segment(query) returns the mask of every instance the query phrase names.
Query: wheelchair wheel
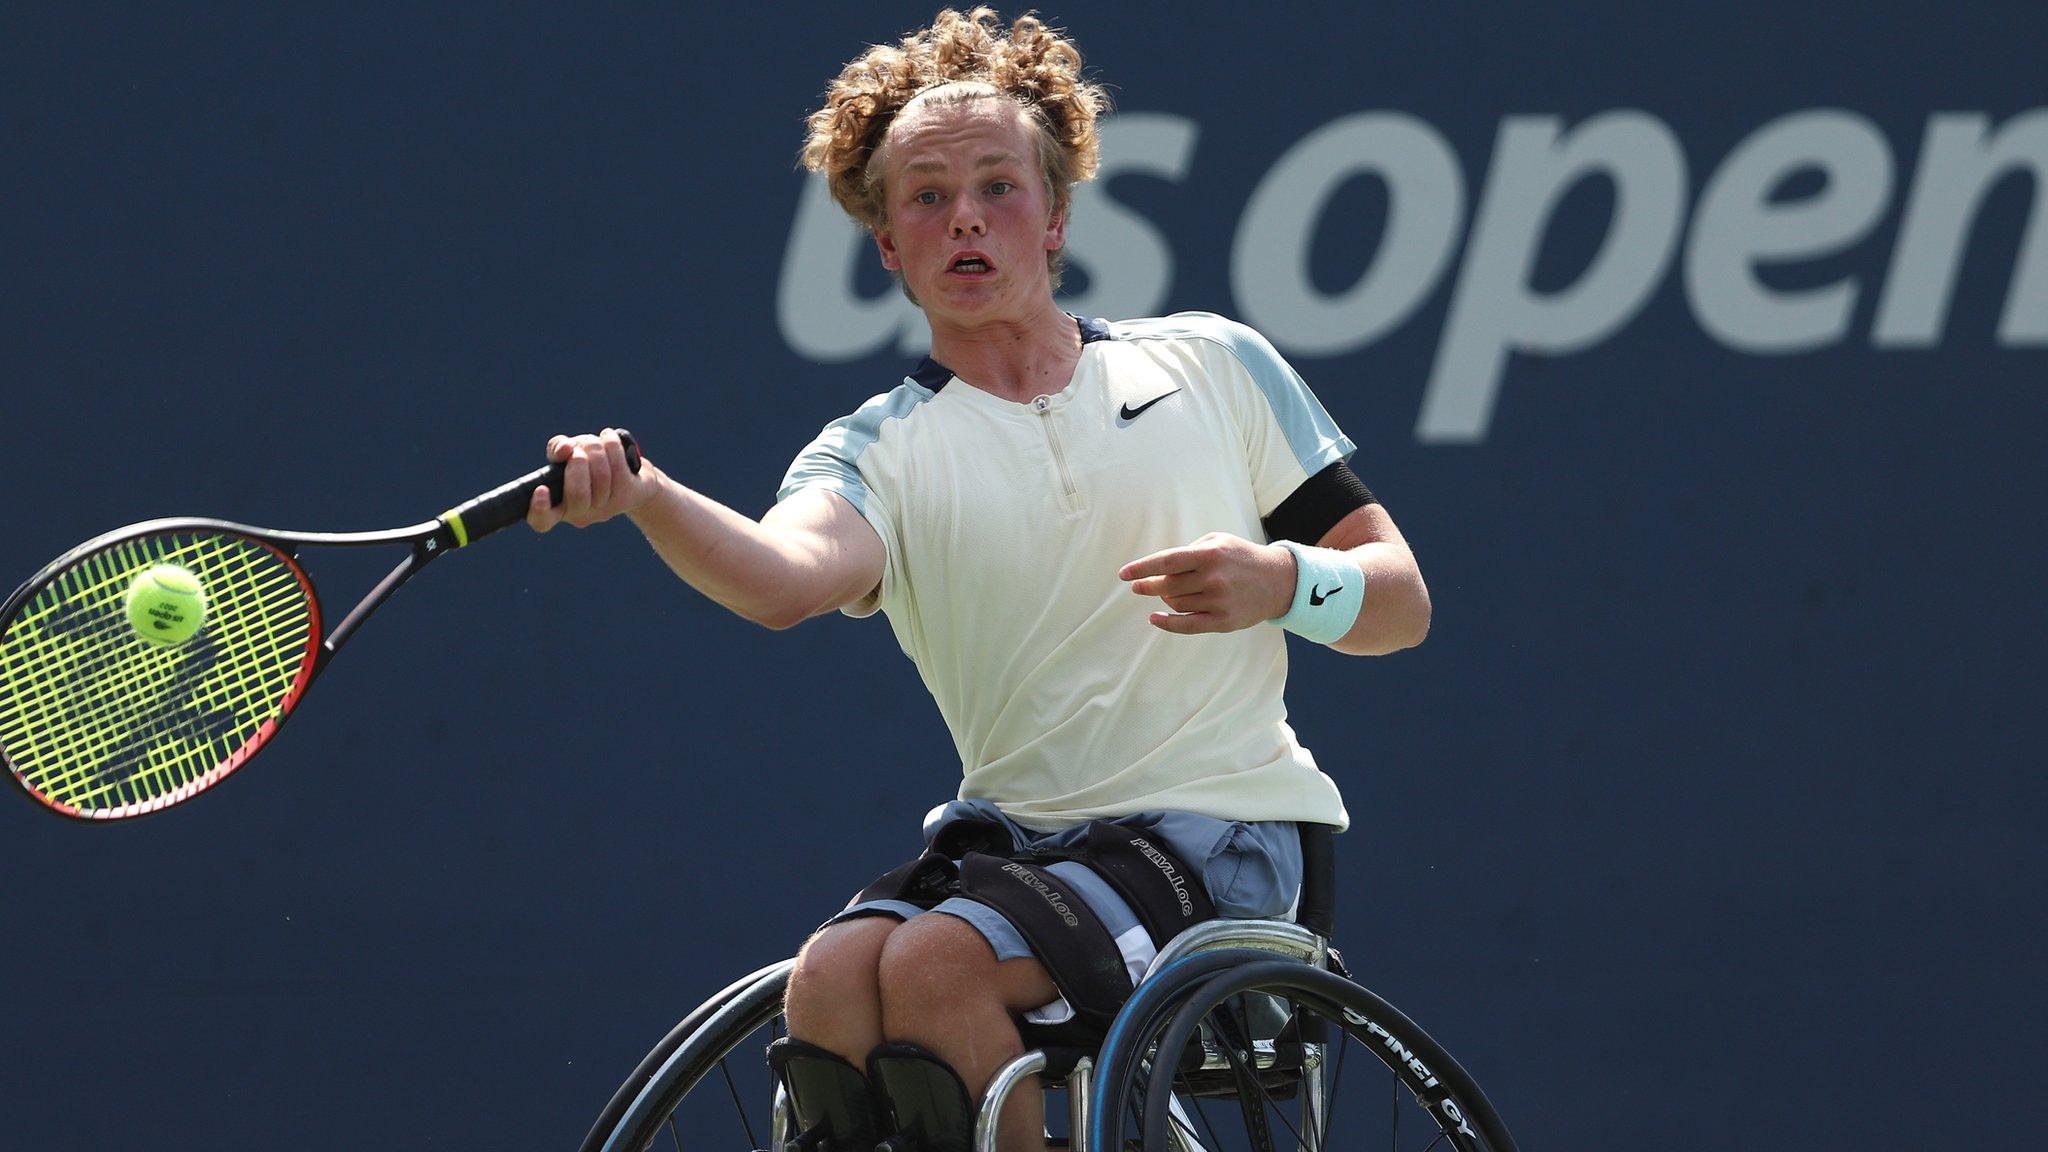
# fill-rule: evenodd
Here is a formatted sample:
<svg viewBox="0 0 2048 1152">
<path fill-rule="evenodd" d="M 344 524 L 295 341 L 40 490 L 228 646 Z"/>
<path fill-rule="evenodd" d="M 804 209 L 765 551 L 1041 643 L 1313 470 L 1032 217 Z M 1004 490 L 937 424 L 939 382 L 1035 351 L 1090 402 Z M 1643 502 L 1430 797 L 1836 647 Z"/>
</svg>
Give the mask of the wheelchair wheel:
<svg viewBox="0 0 2048 1152">
<path fill-rule="evenodd" d="M 1379 997 L 1342 976 L 1293 960 L 1236 950 L 1193 955 L 1154 976 L 1119 1016 L 1101 1053 L 1088 1147 L 1120 1149 L 1141 1132 L 1145 1152 L 1177 1152 L 1181 1149 L 1321 1152 L 1326 1148 L 1382 1148 L 1397 1152 L 1447 1147 L 1466 1152 L 1514 1152 L 1515 1146 L 1499 1116 L 1469 1075 L 1419 1027 Z"/>
<path fill-rule="evenodd" d="M 663 1039 L 620 1088 L 584 1141 L 581 1152 L 643 1152 L 652 1147 L 740 1149 L 774 1148 L 790 1136 L 783 1104 L 763 1057 L 767 1045 L 783 1033 L 781 1014 L 785 990 L 793 959 L 762 969 L 734 983 L 695 1010 Z"/>
<path fill-rule="evenodd" d="M 1372 993 L 1339 975 L 1258 949 L 1227 949 L 1187 955 L 1147 979 L 1111 1028 L 1094 1072 L 1087 1148 L 1121 1150 L 1140 1145 L 1149 1152 L 1322 1152 L 1326 1148 L 1382 1148 L 1394 1152 L 1516 1152 L 1494 1109 L 1463 1069 L 1412 1022 Z M 651 1148 L 702 1149 L 775 1148 L 795 1134 L 767 1066 L 764 1050 L 782 1031 L 782 1000 L 793 961 L 784 961 L 736 982 L 691 1013 L 646 1057 L 617 1093 L 583 1144 L 583 1152 L 646 1152 Z"/>
</svg>

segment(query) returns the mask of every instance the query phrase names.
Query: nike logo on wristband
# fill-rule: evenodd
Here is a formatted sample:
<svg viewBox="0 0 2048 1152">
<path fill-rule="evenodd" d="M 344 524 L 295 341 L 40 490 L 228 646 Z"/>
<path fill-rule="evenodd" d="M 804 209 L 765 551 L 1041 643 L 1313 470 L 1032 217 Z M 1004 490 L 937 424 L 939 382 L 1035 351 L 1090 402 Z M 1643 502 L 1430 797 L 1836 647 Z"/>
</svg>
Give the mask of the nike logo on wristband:
<svg viewBox="0 0 2048 1152">
<path fill-rule="evenodd" d="M 1176 393 L 1179 389 L 1175 390 L 1152 399 L 1133 409 L 1127 402 L 1121 406 L 1119 412 L 1119 425 L 1128 424 L 1160 401 Z"/>
<path fill-rule="evenodd" d="M 1326 601 L 1328 597 L 1342 591 L 1344 586 L 1340 584 L 1334 587 L 1327 593 L 1322 592 L 1319 586 L 1312 587 L 1311 594 L 1308 602 L 1311 607 L 1320 606 Z"/>
</svg>

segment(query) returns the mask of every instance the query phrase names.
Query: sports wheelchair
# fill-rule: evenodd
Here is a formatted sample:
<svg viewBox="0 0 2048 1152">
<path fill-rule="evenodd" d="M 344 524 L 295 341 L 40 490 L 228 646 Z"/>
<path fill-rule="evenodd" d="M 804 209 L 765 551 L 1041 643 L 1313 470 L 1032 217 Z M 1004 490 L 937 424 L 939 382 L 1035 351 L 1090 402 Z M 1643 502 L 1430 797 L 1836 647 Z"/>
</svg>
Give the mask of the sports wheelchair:
<svg viewBox="0 0 2048 1152">
<path fill-rule="evenodd" d="M 1035 1048 L 1031 1026 L 1023 1028 L 1027 1051 L 997 1071 L 983 1095 L 974 1127 L 976 1152 L 993 1152 L 999 1109 L 1020 1085 L 1036 1074 L 1045 1093 L 1064 1092 L 1068 1147 L 1073 1151 L 1142 1149 L 1146 1152 L 1320 1152 L 1331 1147 L 1516 1152 L 1507 1129 L 1470 1075 L 1405 1015 L 1351 979 L 1329 941 L 1334 901 L 1334 862 L 1329 828 L 1303 824 L 1304 884 L 1296 921 L 1212 919 L 1181 932 L 1164 947 L 1097 1045 Z M 800 1145 L 788 1096 L 767 1069 L 766 1046 L 782 1034 L 782 998 L 794 959 L 751 972 L 696 1008 L 662 1039 L 619 1088 L 587 1135 L 581 1152 L 644 1152 L 649 1148 L 809 1150 Z"/>
</svg>

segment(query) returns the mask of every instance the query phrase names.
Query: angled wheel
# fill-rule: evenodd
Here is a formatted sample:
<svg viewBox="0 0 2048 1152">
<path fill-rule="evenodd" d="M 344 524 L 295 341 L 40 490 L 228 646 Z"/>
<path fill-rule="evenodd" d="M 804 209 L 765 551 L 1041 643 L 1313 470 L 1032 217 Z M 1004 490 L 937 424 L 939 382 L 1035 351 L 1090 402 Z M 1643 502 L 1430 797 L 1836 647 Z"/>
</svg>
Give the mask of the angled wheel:
<svg viewBox="0 0 2048 1152">
<path fill-rule="evenodd" d="M 1268 953 L 1235 950 L 1194 955 L 1156 974 L 1118 1017 L 1102 1052 L 1088 1147 L 1116 1149 L 1139 1137 L 1146 1152 L 1187 1149 L 1310 1152 L 1341 1148 L 1416 1152 L 1446 1148 L 1467 1152 L 1514 1152 L 1515 1144 L 1491 1104 L 1467 1072 L 1423 1031 L 1381 998 L 1344 977 L 1295 960 L 1273 960 Z"/>
<path fill-rule="evenodd" d="M 769 1042 L 783 1034 L 781 1016 L 784 994 L 793 959 L 764 968 L 737 981 L 693 1011 L 654 1048 L 616 1093 L 584 1141 L 581 1152 L 643 1152 L 652 1147 L 724 1149 L 778 1147 L 789 1135 L 785 1106 L 769 1073 L 764 1054 Z"/>
</svg>

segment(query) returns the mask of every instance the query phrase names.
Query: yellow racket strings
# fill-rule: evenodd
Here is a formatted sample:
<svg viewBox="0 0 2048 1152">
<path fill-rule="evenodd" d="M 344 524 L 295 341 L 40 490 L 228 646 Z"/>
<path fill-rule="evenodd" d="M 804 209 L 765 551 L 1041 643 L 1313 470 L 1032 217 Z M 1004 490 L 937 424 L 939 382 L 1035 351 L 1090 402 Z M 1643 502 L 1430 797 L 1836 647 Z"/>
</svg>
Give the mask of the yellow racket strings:
<svg viewBox="0 0 2048 1152">
<path fill-rule="evenodd" d="M 0 749 L 24 783 L 47 803 L 86 815 L 107 816 L 146 811 L 203 786 L 285 711 L 294 684 L 310 666 L 311 599 L 294 568 L 270 547 L 235 535 L 170 533 L 133 538 L 83 558 L 34 595 L 0 638 Z M 125 607 L 128 590 L 136 575 L 156 564 L 177 564 L 197 576 L 206 598 L 205 624 L 183 644 L 162 645 L 140 637 L 130 625 Z"/>
</svg>

